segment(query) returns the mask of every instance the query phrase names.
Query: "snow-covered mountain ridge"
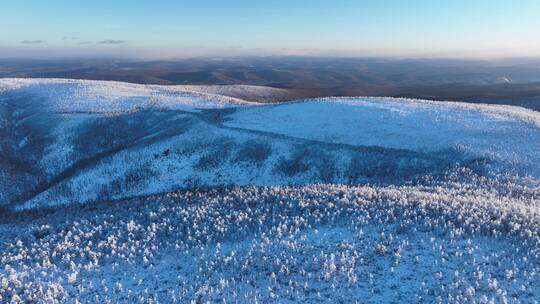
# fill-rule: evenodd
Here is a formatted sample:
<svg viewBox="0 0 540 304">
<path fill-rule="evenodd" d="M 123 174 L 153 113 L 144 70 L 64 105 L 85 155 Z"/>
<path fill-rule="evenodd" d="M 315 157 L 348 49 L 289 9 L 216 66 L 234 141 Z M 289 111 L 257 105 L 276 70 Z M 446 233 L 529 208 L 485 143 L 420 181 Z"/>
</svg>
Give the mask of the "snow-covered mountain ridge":
<svg viewBox="0 0 540 304">
<path fill-rule="evenodd" d="M 535 303 L 540 296 L 540 114 L 523 108 L 390 98 L 326 98 L 265 105 L 219 94 L 267 97 L 280 92 L 255 86 L 207 87 L 139 85 L 115 82 L 51 79 L 0 79 L 0 303 L 136 302 L 141 303 L 297 303 L 330 302 L 393 303 L 405 300 L 420 303 Z"/>
<path fill-rule="evenodd" d="M 130 111 L 139 108 L 175 109 L 216 108 L 242 104 L 249 104 L 249 102 L 235 98 L 203 92 L 197 92 L 192 88 L 180 86 L 139 85 L 121 82 L 107 81 L 60 79 L 39 79 L 5 78 L 0 80 L 0 92 L 22 92 L 47 100 L 43 105 L 50 111 L 65 112 L 101 112 L 105 113 Z"/>
<path fill-rule="evenodd" d="M 384 98 L 327 98 L 278 104 L 262 105 L 220 95 L 196 92 L 190 87 L 143 85 L 116 82 L 52 79 L 0 79 L 0 96 L 3 130 L 1 152 L 6 160 L 0 167 L 2 204 L 26 208 L 124 198 L 193 187 L 239 185 L 298 185 L 326 182 L 352 184 L 375 183 L 387 184 L 417 182 L 421 179 L 441 179 L 451 171 L 466 169 L 482 176 L 493 178 L 530 179 L 534 185 L 540 176 L 540 153 L 533 147 L 540 147 L 540 116 L 538 112 L 516 107 Z"/>
</svg>

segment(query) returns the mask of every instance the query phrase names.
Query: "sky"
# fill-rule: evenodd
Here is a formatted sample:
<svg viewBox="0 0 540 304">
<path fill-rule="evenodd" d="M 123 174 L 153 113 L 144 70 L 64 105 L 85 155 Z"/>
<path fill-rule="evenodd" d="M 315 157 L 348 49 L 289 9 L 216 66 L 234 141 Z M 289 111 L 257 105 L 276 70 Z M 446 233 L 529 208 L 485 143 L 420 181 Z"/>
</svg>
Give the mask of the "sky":
<svg viewBox="0 0 540 304">
<path fill-rule="evenodd" d="M 208 56 L 281 55 L 432 57 L 519 57 L 540 56 L 540 0 L 226 0 L 194 0 L 190 1 L 156 0 L 93 0 L 83 1 L 61 0 L 0 0 L 0 57 L 90 57 L 109 56 L 136 58 L 178 58 Z"/>
</svg>

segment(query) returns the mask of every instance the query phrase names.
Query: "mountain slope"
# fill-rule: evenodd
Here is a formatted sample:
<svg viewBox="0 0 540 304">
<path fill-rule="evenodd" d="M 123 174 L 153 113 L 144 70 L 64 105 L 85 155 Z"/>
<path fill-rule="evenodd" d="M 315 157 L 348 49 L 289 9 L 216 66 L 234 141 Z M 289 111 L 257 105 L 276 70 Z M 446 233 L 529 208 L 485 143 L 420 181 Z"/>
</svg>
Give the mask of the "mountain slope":
<svg viewBox="0 0 540 304">
<path fill-rule="evenodd" d="M 463 169 L 480 176 L 503 178 L 530 178 L 538 182 L 540 155 L 531 147 L 540 146 L 540 120 L 537 112 L 511 107 L 473 105 L 380 98 L 336 98 L 264 106 L 216 95 L 182 91 L 177 87 L 149 86 L 110 82 L 46 79 L 40 80 L 4 79 L 0 82 L 4 132 L 2 143 L 3 165 L 2 201 L 11 207 L 26 208 L 116 199 L 193 187 L 239 185 L 278 185 L 324 183 L 368 183 L 399 184 L 429 179 L 439 180 L 452 173 Z"/>
<path fill-rule="evenodd" d="M 422 303 L 534 303 L 540 296 L 540 113 L 521 108 L 385 98 L 333 98 L 263 105 L 223 96 L 196 92 L 195 88 L 134 85 L 122 83 L 48 79 L 34 80 L 0 78 L 0 302 L 24 303 L 123 302 L 162 303 L 213 302 L 246 303 L 338 302 L 391 303 L 405 300 Z"/>
</svg>

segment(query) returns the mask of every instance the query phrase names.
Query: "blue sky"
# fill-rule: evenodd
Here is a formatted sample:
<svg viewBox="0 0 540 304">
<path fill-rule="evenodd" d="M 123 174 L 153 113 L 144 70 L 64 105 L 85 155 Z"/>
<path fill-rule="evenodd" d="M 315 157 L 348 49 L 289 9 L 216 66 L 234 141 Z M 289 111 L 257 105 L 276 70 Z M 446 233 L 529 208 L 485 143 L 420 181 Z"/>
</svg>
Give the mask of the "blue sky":
<svg viewBox="0 0 540 304">
<path fill-rule="evenodd" d="M 59 0 L 0 0 L 0 56 L 96 56 L 105 55 L 135 57 L 167 58 L 197 56 L 258 55 L 331 55 L 342 56 L 483 57 L 540 56 L 540 1 L 536 0 L 343 0 L 273 0 L 186 1 L 108 0 L 79 1 Z"/>
</svg>

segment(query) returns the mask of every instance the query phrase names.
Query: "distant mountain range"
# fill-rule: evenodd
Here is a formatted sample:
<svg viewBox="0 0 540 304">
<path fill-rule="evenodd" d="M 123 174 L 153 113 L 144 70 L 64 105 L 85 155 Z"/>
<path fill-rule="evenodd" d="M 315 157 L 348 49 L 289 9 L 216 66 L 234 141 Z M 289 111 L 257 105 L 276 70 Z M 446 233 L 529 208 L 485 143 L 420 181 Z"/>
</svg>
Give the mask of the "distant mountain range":
<svg viewBox="0 0 540 304">
<path fill-rule="evenodd" d="M 0 77 L 44 77 L 123 81 L 142 84 L 224 85 L 234 84 L 268 86 L 283 89 L 279 94 L 261 101 L 274 101 L 333 96 L 382 96 L 461 101 L 517 105 L 540 111 L 540 59 L 520 59 L 491 61 L 426 59 L 422 60 L 405 59 L 401 60 L 366 58 L 265 57 L 252 57 L 250 58 L 205 58 L 168 61 L 136 61 L 112 59 L 21 60 L 11 59 L 0 60 Z"/>
</svg>

